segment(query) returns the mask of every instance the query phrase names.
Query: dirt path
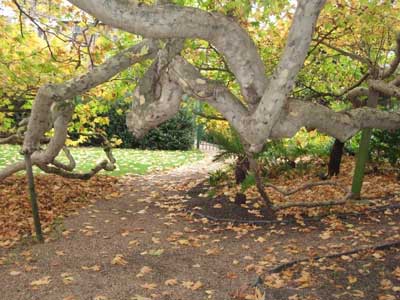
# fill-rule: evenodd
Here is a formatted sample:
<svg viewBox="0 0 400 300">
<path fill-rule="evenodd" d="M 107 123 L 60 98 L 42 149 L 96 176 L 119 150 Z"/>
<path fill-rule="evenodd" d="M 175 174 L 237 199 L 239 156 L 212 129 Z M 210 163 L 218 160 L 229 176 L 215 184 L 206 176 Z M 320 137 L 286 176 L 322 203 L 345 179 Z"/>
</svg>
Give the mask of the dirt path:
<svg viewBox="0 0 400 300">
<path fill-rule="evenodd" d="M 98 202 L 65 219 L 59 226 L 60 233 L 41 245 L 29 245 L 9 250 L 0 249 L 0 300 L 126 300 L 169 299 L 173 300 L 232 299 L 251 299 L 254 291 L 246 288 L 248 284 L 256 283 L 259 274 L 263 276 L 267 270 L 283 262 L 297 258 L 312 256 L 400 239 L 399 214 L 395 211 L 384 214 L 373 214 L 362 219 L 334 220 L 302 225 L 273 225 L 265 227 L 218 225 L 192 218 L 184 211 L 185 203 L 191 199 L 186 192 L 203 179 L 210 170 L 219 167 L 208 158 L 204 161 L 165 173 L 129 178 L 121 188 L 126 195 L 118 200 Z M 331 286 L 320 286 L 325 281 L 329 283 L 332 278 L 327 268 L 321 269 L 319 265 L 312 265 L 315 269 L 306 271 L 293 269 L 286 277 L 272 276 L 266 278 L 268 297 L 273 295 L 279 299 L 354 299 L 352 292 L 362 289 L 357 285 L 368 281 L 368 286 L 363 288 L 364 295 L 361 299 L 376 299 L 381 293 L 380 284 L 381 278 L 366 274 L 364 279 L 356 282 L 336 284 L 331 282 Z M 396 268 L 399 264 L 399 254 L 395 249 L 381 255 L 367 254 L 367 268 L 373 268 L 377 262 L 377 270 L 386 265 L 378 261 L 386 258 L 390 259 L 387 268 L 393 276 L 392 285 L 396 286 Z M 342 258 L 345 265 L 358 257 Z M 328 272 L 326 278 L 318 274 L 318 269 Z M 348 276 L 337 273 L 337 279 Z M 390 294 L 399 295 L 396 290 Z M 281 289 L 283 281 L 286 287 Z"/>
</svg>

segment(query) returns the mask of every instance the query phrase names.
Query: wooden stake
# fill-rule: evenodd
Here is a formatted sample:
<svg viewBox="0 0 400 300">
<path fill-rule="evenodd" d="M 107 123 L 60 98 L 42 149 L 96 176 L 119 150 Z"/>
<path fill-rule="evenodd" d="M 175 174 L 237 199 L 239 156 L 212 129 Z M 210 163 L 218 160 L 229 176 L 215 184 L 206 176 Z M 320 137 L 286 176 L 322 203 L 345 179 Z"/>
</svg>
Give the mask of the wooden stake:
<svg viewBox="0 0 400 300">
<path fill-rule="evenodd" d="M 43 242 L 43 238 L 41 226 L 38 206 L 37 201 L 37 197 L 35 189 L 34 177 L 33 172 L 32 165 L 31 156 L 28 152 L 24 154 L 25 159 L 26 169 L 27 176 L 29 189 L 30 199 L 32 209 L 32 213 L 35 227 L 36 237 L 39 242 Z"/>
</svg>

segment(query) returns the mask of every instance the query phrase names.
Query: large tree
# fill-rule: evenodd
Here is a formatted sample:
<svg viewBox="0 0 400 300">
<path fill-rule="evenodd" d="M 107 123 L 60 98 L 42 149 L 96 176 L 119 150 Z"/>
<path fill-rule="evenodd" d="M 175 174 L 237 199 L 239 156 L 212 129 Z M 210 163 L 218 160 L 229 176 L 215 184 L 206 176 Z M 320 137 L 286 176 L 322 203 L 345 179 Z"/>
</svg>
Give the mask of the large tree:
<svg viewBox="0 0 400 300">
<path fill-rule="evenodd" d="M 336 112 L 321 104 L 292 97 L 292 92 L 298 75 L 308 54 L 319 15 L 325 4 L 325 0 L 298 0 L 286 41 L 278 62 L 272 70 L 267 70 L 256 44 L 237 18 L 218 12 L 183 6 L 165 1 L 149 4 L 128 0 L 68 0 L 73 4 L 105 24 L 147 38 L 143 42 L 130 49 L 124 51 L 84 75 L 60 84 L 49 84 L 41 87 L 36 95 L 22 151 L 32 155 L 32 163 L 44 167 L 55 162 L 55 158 L 64 145 L 67 125 L 71 118 L 73 107 L 72 98 L 102 83 L 133 64 L 151 58 L 153 62 L 134 90 L 132 107 L 127 116 L 127 124 L 131 131 L 139 136 L 176 114 L 183 98 L 189 96 L 209 104 L 219 111 L 237 131 L 249 156 L 260 151 L 267 140 L 293 136 L 301 127 L 314 128 L 344 142 L 361 129 L 366 128 L 395 129 L 400 127 L 400 113 L 380 111 L 370 107 L 357 108 L 343 112 Z M 207 41 L 221 56 L 240 87 L 239 95 L 220 82 L 205 76 L 181 54 L 187 39 Z M 394 96 L 399 96 L 400 77 L 397 72 L 400 56 L 396 51 L 391 63 L 384 65 L 375 64 L 370 66 L 371 72 L 384 75 L 373 77 L 369 85 L 375 90 L 389 91 Z M 55 134 L 46 150 L 40 151 L 40 140 L 49 128 L 54 126 Z M 25 166 L 22 162 L 0 172 L 0 179 Z"/>
</svg>

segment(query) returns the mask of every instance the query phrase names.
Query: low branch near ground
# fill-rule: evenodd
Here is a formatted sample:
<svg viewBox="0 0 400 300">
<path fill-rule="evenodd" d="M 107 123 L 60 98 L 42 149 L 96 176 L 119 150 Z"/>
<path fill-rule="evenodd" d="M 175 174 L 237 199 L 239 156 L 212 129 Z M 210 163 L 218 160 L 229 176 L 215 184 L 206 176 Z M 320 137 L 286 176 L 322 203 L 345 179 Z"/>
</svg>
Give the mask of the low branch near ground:
<svg viewBox="0 0 400 300">
<path fill-rule="evenodd" d="M 68 165 L 61 162 L 55 159 L 54 159 L 52 163 L 56 168 L 65 170 L 66 171 L 70 171 L 74 170 L 76 166 L 76 162 L 69 150 L 65 145 L 63 148 L 63 151 L 67 158 L 69 162 Z"/>
<path fill-rule="evenodd" d="M 115 170 L 116 166 L 115 165 L 116 161 L 112 154 L 111 148 L 104 149 L 108 159 L 102 161 L 92 168 L 89 172 L 85 173 L 78 173 L 66 170 L 62 168 L 46 165 L 36 164 L 40 169 L 46 173 L 55 174 L 66 178 L 73 179 L 88 180 L 99 172 L 103 170 L 107 171 L 111 171 Z"/>
<path fill-rule="evenodd" d="M 23 140 L 23 137 L 18 134 L 13 134 L 9 136 L 4 138 L 0 138 L 0 145 L 5 144 L 22 144 Z"/>
<path fill-rule="evenodd" d="M 31 153 L 38 149 L 39 140 L 47 130 L 48 118 L 53 103 L 60 103 L 79 95 L 105 82 L 120 72 L 132 65 L 150 58 L 154 57 L 160 46 L 157 41 L 149 40 L 144 41 L 115 55 L 107 60 L 102 64 L 94 68 L 85 74 L 72 79 L 60 84 L 48 84 L 40 88 L 37 94 L 34 102 L 26 136 L 23 147 L 23 151 Z"/>
<path fill-rule="evenodd" d="M 37 165 L 46 166 L 53 163 L 66 170 L 70 169 L 73 164 L 70 160 L 70 165 L 61 165 L 58 161 L 54 161 L 61 150 L 64 146 L 67 135 L 68 124 L 72 117 L 74 107 L 72 101 L 66 101 L 89 90 L 105 82 L 120 72 L 134 64 L 154 57 L 161 46 L 159 41 L 151 40 L 144 40 L 144 41 L 119 53 L 108 59 L 102 64 L 92 69 L 84 75 L 79 76 L 60 84 L 50 84 L 43 86 L 39 89 L 34 102 L 23 145 L 23 152 L 32 154 L 32 164 Z M 23 162 L 19 162 L 14 165 L 9 166 L 0 171 L 0 181 L 14 173 L 23 170 L 25 165 Z M 44 136 L 45 132 L 52 127 L 54 127 L 54 135 L 51 139 L 47 147 L 44 151 L 40 150 L 40 143 Z"/>
<path fill-rule="evenodd" d="M 382 250 L 396 247 L 400 247 L 400 241 L 395 241 L 372 246 L 363 246 L 355 249 L 326 255 L 321 255 L 309 258 L 298 259 L 288 262 L 284 263 L 273 268 L 267 271 L 267 275 L 268 274 L 278 273 L 297 264 L 313 260 L 313 261 L 322 259 L 327 258 L 335 258 L 340 257 L 344 255 L 350 255 L 356 253 L 365 251 Z"/>
</svg>

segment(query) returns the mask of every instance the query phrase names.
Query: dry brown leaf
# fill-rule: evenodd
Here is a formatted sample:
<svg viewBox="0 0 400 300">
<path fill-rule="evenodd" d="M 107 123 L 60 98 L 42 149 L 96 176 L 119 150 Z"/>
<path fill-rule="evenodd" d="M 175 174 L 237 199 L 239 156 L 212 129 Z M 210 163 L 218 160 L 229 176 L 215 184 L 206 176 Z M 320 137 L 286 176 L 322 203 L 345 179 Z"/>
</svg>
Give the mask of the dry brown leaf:
<svg viewBox="0 0 400 300">
<path fill-rule="evenodd" d="M 144 275 L 145 275 L 151 272 L 152 270 L 151 268 L 147 266 L 143 266 L 140 270 L 140 271 L 136 276 L 137 278 L 144 277 Z"/>
<path fill-rule="evenodd" d="M 35 281 L 33 281 L 29 284 L 32 286 L 36 286 L 47 285 L 51 282 L 50 276 L 47 276 L 43 277 Z"/>
<path fill-rule="evenodd" d="M 129 263 L 123 258 L 123 255 L 119 254 L 117 254 L 113 259 L 111 262 L 113 265 L 125 265 Z"/>
<path fill-rule="evenodd" d="M 178 284 L 178 283 L 177 279 L 173 278 L 175 279 L 170 279 L 166 280 L 164 284 L 167 286 L 173 286 Z"/>
<path fill-rule="evenodd" d="M 157 284 L 153 283 L 145 283 L 141 285 L 140 286 L 145 289 L 152 290 L 156 288 L 157 286 Z"/>
<path fill-rule="evenodd" d="M 94 266 L 82 266 L 80 267 L 84 270 L 88 270 L 97 272 L 100 271 L 101 267 L 97 265 L 92 265 Z"/>
</svg>

